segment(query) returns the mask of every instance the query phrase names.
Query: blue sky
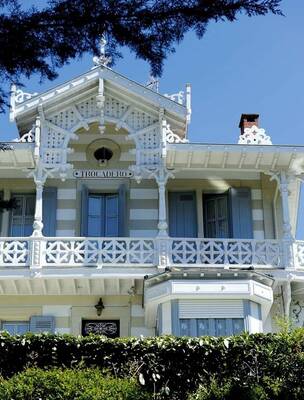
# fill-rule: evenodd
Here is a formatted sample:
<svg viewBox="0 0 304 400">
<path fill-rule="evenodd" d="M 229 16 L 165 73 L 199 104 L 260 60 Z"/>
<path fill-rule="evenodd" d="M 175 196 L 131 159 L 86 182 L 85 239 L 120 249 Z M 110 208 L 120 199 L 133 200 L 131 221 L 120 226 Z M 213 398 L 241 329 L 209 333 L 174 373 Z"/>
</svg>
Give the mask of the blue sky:
<svg viewBox="0 0 304 400">
<path fill-rule="evenodd" d="M 304 31 L 304 0 L 282 0 L 282 7 L 285 17 L 269 15 L 265 17 L 248 18 L 242 15 L 235 23 L 211 23 L 203 39 L 199 40 L 191 32 L 177 48 L 175 54 L 168 55 L 160 83 L 160 91 L 164 93 L 173 93 L 183 89 L 188 81 L 192 86 L 192 120 L 189 130 L 189 137 L 191 141 L 215 143 L 236 143 L 239 135 L 238 124 L 241 113 L 260 113 L 260 124 L 271 137 L 274 144 L 303 144 L 304 122 L 303 114 L 304 106 L 304 47 L 303 43 Z M 32 92 L 36 91 L 40 92 L 90 69 L 92 65 L 90 54 L 80 60 L 74 61 L 60 70 L 58 80 L 39 84 L 39 77 L 35 76 L 28 81 L 24 80 L 26 90 Z M 133 54 L 124 51 L 124 59 L 118 61 L 114 69 L 139 82 L 144 83 L 149 79 L 149 66 L 144 62 L 135 58 Z M 9 140 L 17 136 L 15 125 L 8 122 L 8 115 L 0 115 L 0 140 Z M 297 237 L 304 238 L 304 211 L 301 206 Z"/>
</svg>

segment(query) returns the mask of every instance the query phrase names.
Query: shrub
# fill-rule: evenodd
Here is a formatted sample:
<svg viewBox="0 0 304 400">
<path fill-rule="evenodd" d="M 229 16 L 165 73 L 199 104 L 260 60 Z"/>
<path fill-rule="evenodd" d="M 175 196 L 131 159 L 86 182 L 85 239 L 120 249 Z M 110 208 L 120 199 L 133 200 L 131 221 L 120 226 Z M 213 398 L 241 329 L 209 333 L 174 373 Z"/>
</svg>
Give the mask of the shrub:
<svg viewBox="0 0 304 400">
<path fill-rule="evenodd" d="M 184 400 L 200 386 L 209 387 L 212 380 L 219 382 L 242 382 L 243 387 L 252 388 L 267 378 L 271 382 L 278 383 L 281 388 L 278 392 L 294 396 L 287 399 L 304 399 L 302 388 L 304 372 L 304 328 L 291 332 L 283 332 L 279 334 L 247 334 L 226 338 L 203 337 L 199 338 L 176 337 L 170 336 L 147 338 L 127 338 L 111 339 L 96 336 L 80 337 L 65 335 L 28 334 L 24 336 L 14 337 L 4 333 L 0 335 L 0 374 L 5 377 L 9 377 L 30 367 L 46 369 L 59 368 L 96 368 L 109 371 L 112 375 L 120 377 L 134 377 L 151 393 L 157 393 L 159 399 Z M 268 394 L 266 380 L 262 386 Z"/>
<path fill-rule="evenodd" d="M 284 386 L 284 382 L 280 380 L 274 380 L 264 377 L 261 381 L 250 386 L 245 385 L 241 382 L 233 382 L 231 379 L 224 382 L 218 382 L 212 378 L 210 385 L 200 385 L 197 391 L 189 396 L 188 400 L 264 400 L 302 400 L 304 393 L 303 389 L 299 387 L 294 390 L 287 390 Z"/>
<path fill-rule="evenodd" d="M 147 394 L 134 380 L 114 378 L 103 374 L 98 369 L 74 370 L 70 370 L 54 369 L 46 371 L 39 369 L 30 369 L 15 375 L 11 378 L 7 380 L 2 380 L 0 386 L 0 399 L 3 400 L 69 400 L 147 400 L 152 398 Z"/>
</svg>

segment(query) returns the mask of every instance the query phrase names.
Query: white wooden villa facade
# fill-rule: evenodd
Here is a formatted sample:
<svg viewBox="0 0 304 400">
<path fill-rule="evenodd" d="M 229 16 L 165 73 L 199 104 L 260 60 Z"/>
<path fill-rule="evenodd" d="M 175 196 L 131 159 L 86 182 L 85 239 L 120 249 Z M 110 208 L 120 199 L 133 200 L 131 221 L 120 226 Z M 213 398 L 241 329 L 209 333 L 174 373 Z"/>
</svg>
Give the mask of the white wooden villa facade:
<svg viewBox="0 0 304 400">
<path fill-rule="evenodd" d="M 11 120 L 17 124 L 21 139 L 8 144 L 12 148 L 0 153 L 0 191 L 4 202 L 15 197 L 18 208 L 1 213 L 0 264 L 0 328 L 14 333 L 45 331 L 77 334 L 102 333 L 111 337 L 167 334 L 182 335 L 229 335 L 245 330 L 249 332 L 267 332 L 276 330 L 276 317 L 292 317 L 296 324 L 302 325 L 304 316 L 304 242 L 295 240 L 300 184 L 304 171 L 304 146 L 275 146 L 258 125 L 258 114 L 241 115 L 239 144 L 208 144 L 187 142 L 187 129 L 191 115 L 190 86 L 186 87 L 184 95 L 164 96 L 113 71 L 97 59 L 95 68 L 84 74 L 42 94 L 29 95 L 13 87 L 11 102 Z"/>
</svg>

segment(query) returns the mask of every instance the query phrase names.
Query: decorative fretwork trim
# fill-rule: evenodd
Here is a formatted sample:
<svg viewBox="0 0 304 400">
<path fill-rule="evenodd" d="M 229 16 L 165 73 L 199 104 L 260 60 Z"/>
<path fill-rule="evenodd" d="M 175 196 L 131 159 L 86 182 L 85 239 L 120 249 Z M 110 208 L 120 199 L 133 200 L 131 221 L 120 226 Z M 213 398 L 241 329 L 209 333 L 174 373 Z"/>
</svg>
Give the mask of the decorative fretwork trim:
<svg viewBox="0 0 304 400">
<path fill-rule="evenodd" d="M 272 145 L 271 139 L 270 136 L 267 136 L 264 129 L 258 127 L 254 125 L 253 126 L 249 128 L 245 128 L 244 133 L 239 136 L 239 139 L 238 144 L 244 144 L 263 145 Z"/>
</svg>

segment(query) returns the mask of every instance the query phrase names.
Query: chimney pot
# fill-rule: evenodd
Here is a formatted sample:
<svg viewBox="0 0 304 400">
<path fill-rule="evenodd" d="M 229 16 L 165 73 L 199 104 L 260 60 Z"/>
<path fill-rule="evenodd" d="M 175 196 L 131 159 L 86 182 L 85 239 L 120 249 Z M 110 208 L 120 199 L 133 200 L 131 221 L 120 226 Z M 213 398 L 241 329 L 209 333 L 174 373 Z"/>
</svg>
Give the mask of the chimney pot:
<svg viewBox="0 0 304 400">
<path fill-rule="evenodd" d="M 244 134 L 245 129 L 248 128 L 252 128 L 250 127 L 255 126 L 259 127 L 259 114 L 242 114 L 240 120 L 239 125 L 240 131 L 241 129 L 241 134 Z"/>
</svg>

